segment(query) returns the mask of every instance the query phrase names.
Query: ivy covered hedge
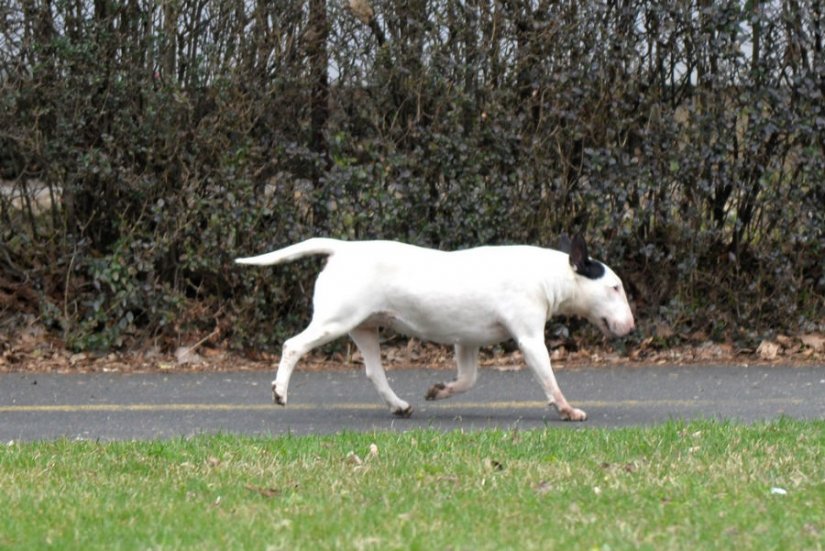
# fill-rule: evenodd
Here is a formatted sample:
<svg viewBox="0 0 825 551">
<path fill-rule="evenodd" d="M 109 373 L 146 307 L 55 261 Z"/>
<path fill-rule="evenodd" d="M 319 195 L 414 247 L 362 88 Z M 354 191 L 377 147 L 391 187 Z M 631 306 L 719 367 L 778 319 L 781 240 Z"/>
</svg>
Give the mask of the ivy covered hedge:
<svg viewBox="0 0 825 551">
<path fill-rule="evenodd" d="M 823 6 L 819 0 L 675 3 L 649 0 L 571 2 L 379 0 L 281 2 L 238 0 L 36 1 L 5 4 L 0 22 L 0 312 L 4 324 L 35 315 L 75 349 L 107 349 L 152 339 L 172 345 L 192 332 L 217 331 L 234 346 L 273 346 L 307 320 L 311 285 L 320 260 L 273 269 L 240 269 L 231 260 L 320 234 L 352 239 L 389 238 L 446 249 L 501 243 L 554 244 L 561 232 L 585 231 L 594 253 L 618 269 L 632 294 L 643 337 L 658 323 L 681 335 L 697 333 L 716 339 L 751 339 L 774 332 L 822 330 L 825 317 L 825 67 Z"/>
</svg>

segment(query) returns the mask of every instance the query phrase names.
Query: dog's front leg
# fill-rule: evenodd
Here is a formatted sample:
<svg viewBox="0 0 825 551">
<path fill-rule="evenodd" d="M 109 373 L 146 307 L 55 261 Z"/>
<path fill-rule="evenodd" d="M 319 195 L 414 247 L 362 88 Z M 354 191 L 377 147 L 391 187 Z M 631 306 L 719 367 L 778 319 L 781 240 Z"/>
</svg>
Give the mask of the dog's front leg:
<svg viewBox="0 0 825 551">
<path fill-rule="evenodd" d="M 551 406 L 555 407 L 561 418 L 565 420 L 576 421 L 583 421 L 587 418 L 585 411 L 571 407 L 560 390 L 551 366 L 550 358 L 543 337 L 517 338 L 518 345 L 524 356 L 526 362 L 542 385 Z"/>
</svg>

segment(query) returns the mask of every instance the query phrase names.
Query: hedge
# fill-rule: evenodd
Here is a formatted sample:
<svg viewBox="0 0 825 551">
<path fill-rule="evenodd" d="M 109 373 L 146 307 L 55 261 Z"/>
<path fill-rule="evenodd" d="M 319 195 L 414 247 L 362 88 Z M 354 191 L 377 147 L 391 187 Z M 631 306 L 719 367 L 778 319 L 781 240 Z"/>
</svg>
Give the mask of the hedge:
<svg viewBox="0 0 825 551">
<path fill-rule="evenodd" d="M 309 319 L 309 293 L 319 260 L 272 269 L 238 269 L 230 261 L 316 235 L 355 239 L 388 238 L 445 249 L 510 242 L 552 246 L 561 232 L 585 232 L 594 255 L 607 260 L 624 277 L 638 315 L 641 339 L 659 325 L 673 334 L 749 340 L 771 333 L 822 330 L 825 310 L 825 61 L 821 1 L 671 2 L 644 0 L 575 2 L 376 0 L 277 2 L 262 0 L 93 0 L 29 0 L 0 7 L 0 315 L 8 324 L 35 317 L 74 349 L 113 349 L 154 340 L 170 346 L 191 334 L 213 331 L 231 347 L 274 347 Z"/>
</svg>

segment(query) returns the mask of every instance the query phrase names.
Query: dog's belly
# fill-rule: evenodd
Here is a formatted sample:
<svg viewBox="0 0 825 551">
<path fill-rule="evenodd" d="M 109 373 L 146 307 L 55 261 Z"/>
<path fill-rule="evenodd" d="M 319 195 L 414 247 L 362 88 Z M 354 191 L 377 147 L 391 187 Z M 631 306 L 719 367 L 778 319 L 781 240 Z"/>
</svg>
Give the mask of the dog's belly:
<svg viewBox="0 0 825 551">
<path fill-rule="evenodd" d="M 492 320 L 476 319 L 461 319 L 465 316 L 447 316 L 431 317 L 426 315 L 383 311 L 369 317 L 362 325 L 376 327 L 387 327 L 405 335 L 443 344 L 462 344 L 483 346 L 501 342 L 509 338 L 510 334 L 502 324 Z"/>
</svg>

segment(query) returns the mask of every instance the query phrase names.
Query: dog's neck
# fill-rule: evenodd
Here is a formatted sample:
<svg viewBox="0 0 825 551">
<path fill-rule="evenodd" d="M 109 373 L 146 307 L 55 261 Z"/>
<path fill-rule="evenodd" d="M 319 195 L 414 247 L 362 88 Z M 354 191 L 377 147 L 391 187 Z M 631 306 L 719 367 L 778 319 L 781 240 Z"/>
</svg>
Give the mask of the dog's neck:
<svg viewBox="0 0 825 551">
<path fill-rule="evenodd" d="M 568 266 L 564 266 L 562 270 L 557 270 L 544 280 L 544 290 L 548 305 L 547 319 L 549 320 L 552 316 L 559 315 L 577 316 L 581 314 L 581 305 L 577 302 L 576 283 L 576 277 L 573 271 Z"/>
</svg>

